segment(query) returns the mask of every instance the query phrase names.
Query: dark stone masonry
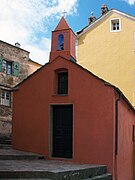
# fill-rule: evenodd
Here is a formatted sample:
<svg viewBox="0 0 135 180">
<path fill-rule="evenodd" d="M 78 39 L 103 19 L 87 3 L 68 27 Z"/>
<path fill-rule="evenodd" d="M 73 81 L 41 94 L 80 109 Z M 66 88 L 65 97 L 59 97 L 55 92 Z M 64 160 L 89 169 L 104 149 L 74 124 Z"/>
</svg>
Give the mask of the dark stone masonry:
<svg viewBox="0 0 135 180">
<path fill-rule="evenodd" d="M 11 139 L 12 125 L 12 91 L 13 87 L 29 76 L 31 74 L 39 68 L 41 67 L 41 65 L 33 61 L 29 58 L 29 52 L 17 46 L 12 45 L 2 41 L 0 41 L 0 143 L 8 142 L 8 139 Z"/>
</svg>

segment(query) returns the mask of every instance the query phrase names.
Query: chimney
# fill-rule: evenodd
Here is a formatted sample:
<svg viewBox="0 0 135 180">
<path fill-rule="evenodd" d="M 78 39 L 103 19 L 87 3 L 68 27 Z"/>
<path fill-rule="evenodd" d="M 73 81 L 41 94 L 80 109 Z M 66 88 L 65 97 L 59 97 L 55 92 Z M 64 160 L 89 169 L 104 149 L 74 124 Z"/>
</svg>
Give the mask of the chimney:
<svg viewBox="0 0 135 180">
<path fill-rule="evenodd" d="M 93 12 L 91 12 L 91 15 L 88 19 L 88 23 L 89 25 L 96 21 L 96 17 L 94 15 L 93 17 Z"/>
<path fill-rule="evenodd" d="M 109 11 L 107 6 L 105 5 L 107 4 L 103 4 L 101 8 L 101 15 L 103 15 L 107 13 Z"/>
<path fill-rule="evenodd" d="M 21 47 L 20 43 L 16 42 L 15 45 L 16 47 L 20 48 Z"/>
</svg>

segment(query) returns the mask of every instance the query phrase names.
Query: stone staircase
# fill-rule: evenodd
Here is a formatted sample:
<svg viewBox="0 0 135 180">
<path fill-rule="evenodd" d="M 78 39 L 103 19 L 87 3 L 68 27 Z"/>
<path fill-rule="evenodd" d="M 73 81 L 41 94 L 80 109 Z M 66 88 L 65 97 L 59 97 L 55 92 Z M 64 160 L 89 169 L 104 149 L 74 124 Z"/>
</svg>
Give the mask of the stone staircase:
<svg viewBox="0 0 135 180">
<path fill-rule="evenodd" d="M 44 156 L 32 153 L 28 153 L 21 151 L 13 150 L 11 146 L 9 145 L 0 145 L 0 179 L 10 179 L 8 180 L 17 179 L 23 179 L 21 180 L 30 179 L 41 179 L 52 180 L 50 179 L 59 180 L 108 180 L 112 180 L 112 175 L 107 173 L 107 167 L 103 165 L 97 165 L 79 164 L 75 164 L 67 162 L 58 161 L 54 161 L 52 160 L 48 161 L 44 159 Z"/>
<path fill-rule="evenodd" d="M 12 139 L 11 135 L 4 135 L 0 134 L 0 145 L 3 144 L 3 145 L 6 144 L 11 145 Z"/>
</svg>

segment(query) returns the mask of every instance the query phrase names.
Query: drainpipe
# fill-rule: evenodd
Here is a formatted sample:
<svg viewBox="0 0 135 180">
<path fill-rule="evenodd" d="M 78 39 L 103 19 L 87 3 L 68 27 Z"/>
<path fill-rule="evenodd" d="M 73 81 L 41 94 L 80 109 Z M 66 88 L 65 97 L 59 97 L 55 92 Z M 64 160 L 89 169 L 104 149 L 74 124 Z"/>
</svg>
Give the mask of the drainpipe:
<svg viewBox="0 0 135 180">
<path fill-rule="evenodd" d="M 118 153 L 118 111 L 119 107 L 118 107 L 120 99 L 120 94 L 119 97 L 116 101 L 115 104 L 115 109 L 116 113 L 115 118 L 116 116 L 115 121 L 115 155 L 119 154 Z"/>
<path fill-rule="evenodd" d="M 115 104 L 115 113 L 116 111 L 115 116 L 115 177 L 117 180 L 117 162 L 118 148 L 118 134 L 119 136 L 118 127 L 119 127 L 118 124 L 119 121 L 118 120 L 119 106 L 119 102 L 121 99 L 122 92 L 121 94 L 120 92 L 119 97 L 116 101 Z"/>
</svg>

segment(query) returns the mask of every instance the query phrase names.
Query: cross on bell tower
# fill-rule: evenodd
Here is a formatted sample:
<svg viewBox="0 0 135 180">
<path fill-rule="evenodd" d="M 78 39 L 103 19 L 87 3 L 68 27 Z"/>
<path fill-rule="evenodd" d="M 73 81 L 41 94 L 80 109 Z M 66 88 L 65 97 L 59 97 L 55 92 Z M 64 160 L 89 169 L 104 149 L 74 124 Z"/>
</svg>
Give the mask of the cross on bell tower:
<svg viewBox="0 0 135 180">
<path fill-rule="evenodd" d="M 66 17 L 67 12 L 65 10 L 62 12 L 62 16 L 65 17 Z"/>
</svg>

